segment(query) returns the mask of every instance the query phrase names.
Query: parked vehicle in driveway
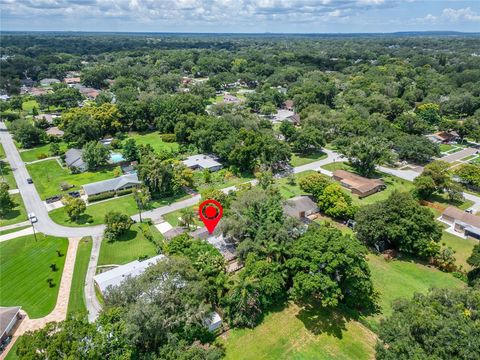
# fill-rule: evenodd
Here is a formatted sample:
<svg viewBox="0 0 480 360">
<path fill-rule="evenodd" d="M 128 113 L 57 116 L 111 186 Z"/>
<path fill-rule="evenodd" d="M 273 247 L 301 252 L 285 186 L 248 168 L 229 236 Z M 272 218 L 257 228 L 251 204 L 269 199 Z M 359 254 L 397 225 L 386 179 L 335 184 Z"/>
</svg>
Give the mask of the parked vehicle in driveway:
<svg viewBox="0 0 480 360">
<path fill-rule="evenodd" d="M 28 216 L 28 217 L 31 222 L 31 223 L 35 223 L 39 221 L 38 220 L 35 214 L 32 212 L 33 213 L 29 213 Z"/>
<path fill-rule="evenodd" d="M 67 194 L 74 198 L 79 198 L 80 196 L 80 192 L 78 191 L 74 191 L 70 192 Z"/>
<path fill-rule="evenodd" d="M 46 199 L 46 203 L 49 204 L 50 204 L 54 202 L 60 201 L 62 199 L 62 195 L 57 195 L 50 197 Z"/>
</svg>

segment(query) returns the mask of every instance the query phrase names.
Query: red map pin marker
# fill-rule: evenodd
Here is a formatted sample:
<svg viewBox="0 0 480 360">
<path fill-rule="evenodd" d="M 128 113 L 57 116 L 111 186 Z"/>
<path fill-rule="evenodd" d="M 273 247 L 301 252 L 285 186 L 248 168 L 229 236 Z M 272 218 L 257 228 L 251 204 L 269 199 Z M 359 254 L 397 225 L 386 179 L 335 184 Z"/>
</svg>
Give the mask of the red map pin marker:
<svg viewBox="0 0 480 360">
<path fill-rule="evenodd" d="M 212 199 L 208 199 L 200 204 L 199 209 L 199 216 L 202 221 L 206 227 L 210 234 L 212 234 L 214 230 L 221 218 L 223 214 L 223 209 L 221 205 L 218 201 Z"/>
</svg>

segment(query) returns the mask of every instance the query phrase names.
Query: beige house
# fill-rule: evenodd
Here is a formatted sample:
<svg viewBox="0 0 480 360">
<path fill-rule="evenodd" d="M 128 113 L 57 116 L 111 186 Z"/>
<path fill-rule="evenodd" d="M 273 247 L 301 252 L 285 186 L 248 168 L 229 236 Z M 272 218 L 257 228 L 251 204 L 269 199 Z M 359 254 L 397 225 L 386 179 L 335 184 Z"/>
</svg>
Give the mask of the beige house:
<svg viewBox="0 0 480 360">
<path fill-rule="evenodd" d="M 365 197 L 385 189 L 385 185 L 383 181 L 379 179 L 369 179 L 344 170 L 337 170 L 333 172 L 333 178 L 341 183 L 342 186 L 350 190 L 352 193 L 357 195 L 361 198 Z"/>
<path fill-rule="evenodd" d="M 449 206 L 443 213 L 441 217 L 442 220 L 452 225 L 454 230 L 467 236 L 480 240 L 480 216 L 474 215 L 452 206 Z"/>
</svg>

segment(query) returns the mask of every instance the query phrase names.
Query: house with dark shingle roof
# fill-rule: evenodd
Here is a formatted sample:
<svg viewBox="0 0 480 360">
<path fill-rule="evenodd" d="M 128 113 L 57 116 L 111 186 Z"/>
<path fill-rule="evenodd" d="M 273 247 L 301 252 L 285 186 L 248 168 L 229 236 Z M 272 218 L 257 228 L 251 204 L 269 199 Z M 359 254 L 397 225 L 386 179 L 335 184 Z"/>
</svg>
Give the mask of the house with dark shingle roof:
<svg viewBox="0 0 480 360">
<path fill-rule="evenodd" d="M 295 218 L 300 219 L 305 218 L 308 216 L 318 212 L 319 209 L 315 201 L 313 201 L 311 197 L 304 195 L 300 195 L 302 196 L 297 196 L 290 199 L 285 202 L 283 207 L 286 214 Z"/>
<path fill-rule="evenodd" d="M 68 168 L 73 169 L 75 169 L 81 172 L 85 172 L 87 169 L 87 164 L 82 160 L 83 150 L 81 149 L 77 149 L 73 148 L 68 150 L 65 154 L 65 162 Z"/>
<path fill-rule="evenodd" d="M 82 186 L 84 192 L 88 197 L 108 192 L 125 190 L 140 185 L 141 181 L 138 180 L 138 176 L 134 173 L 135 174 L 129 174 L 117 177 L 118 178 L 110 179 L 106 180 L 88 184 Z"/>
</svg>

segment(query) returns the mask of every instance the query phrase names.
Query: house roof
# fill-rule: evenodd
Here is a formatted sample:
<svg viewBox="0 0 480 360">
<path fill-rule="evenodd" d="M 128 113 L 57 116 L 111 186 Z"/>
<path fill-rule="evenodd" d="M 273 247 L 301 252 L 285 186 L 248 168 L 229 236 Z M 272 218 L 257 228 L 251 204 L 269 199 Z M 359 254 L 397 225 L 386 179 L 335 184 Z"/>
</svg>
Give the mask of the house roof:
<svg viewBox="0 0 480 360">
<path fill-rule="evenodd" d="M 33 117 L 37 120 L 40 120 L 45 119 L 48 123 L 52 123 L 54 119 L 58 117 L 58 115 L 52 114 L 40 114 Z"/>
<path fill-rule="evenodd" d="M 17 315 L 21 308 L 21 307 L 16 306 L 18 307 L 0 307 L 0 338 L 3 337 L 3 336 L 12 323 L 16 318 Z"/>
<path fill-rule="evenodd" d="M 186 232 L 186 229 L 181 227 L 175 227 L 171 229 L 162 234 L 167 240 L 171 240 L 173 238 Z"/>
<path fill-rule="evenodd" d="M 66 77 L 68 78 L 64 78 L 64 82 L 67 84 L 71 84 L 80 83 L 81 80 L 80 77 Z"/>
<path fill-rule="evenodd" d="M 374 189 L 379 186 L 383 186 L 384 182 L 379 179 L 369 179 L 347 171 L 343 170 L 336 170 L 332 173 L 335 178 L 339 178 L 341 182 L 351 189 L 355 189 L 361 193 L 365 193 Z"/>
<path fill-rule="evenodd" d="M 89 184 L 83 185 L 83 189 L 86 195 L 93 195 L 109 191 L 113 191 L 118 190 L 130 184 L 141 184 L 136 173 L 132 173 L 114 178 Z"/>
<path fill-rule="evenodd" d="M 129 277 L 135 277 L 141 275 L 148 267 L 157 263 L 162 259 L 167 258 L 162 254 L 156 256 L 146 260 L 142 261 L 137 260 L 117 267 L 113 269 L 94 276 L 94 280 L 102 292 L 103 294 L 110 286 L 115 287 L 121 284 L 125 280 Z"/>
<path fill-rule="evenodd" d="M 222 166 L 222 164 L 216 161 L 213 157 L 207 155 L 201 154 L 190 156 L 185 160 L 182 162 L 188 167 L 196 167 L 198 166 L 204 169 L 208 169 L 220 166 Z"/>
<path fill-rule="evenodd" d="M 294 103 L 293 100 L 286 100 L 283 104 L 284 107 L 287 108 L 292 108 L 294 107 Z"/>
<path fill-rule="evenodd" d="M 288 117 L 288 119 L 294 123 L 296 124 L 300 124 L 300 115 L 298 114 L 294 114 Z"/>
<path fill-rule="evenodd" d="M 190 232 L 190 235 L 196 239 L 204 240 L 219 250 L 222 255 L 226 261 L 230 261 L 236 258 L 236 250 L 234 245 L 225 241 L 225 239 L 222 234 L 217 231 L 212 234 L 211 235 L 205 227 L 202 227 Z"/>
<path fill-rule="evenodd" d="M 478 229 L 480 229 L 480 216 L 468 213 L 462 210 L 452 206 L 448 206 L 444 211 L 442 215 L 448 216 L 454 219 L 458 222 L 462 223 L 463 226 L 468 225 Z"/>
<path fill-rule="evenodd" d="M 53 83 L 60 83 L 60 80 L 59 80 L 55 78 L 45 78 L 40 80 L 40 84 L 45 85 L 49 85 Z"/>
<path fill-rule="evenodd" d="M 85 163 L 82 158 L 83 150 L 81 149 L 77 149 L 73 148 L 68 150 L 65 154 L 65 161 L 68 167 L 81 167 L 85 166 Z"/>
<path fill-rule="evenodd" d="M 50 127 L 50 128 L 46 130 L 47 135 L 56 136 L 62 136 L 64 135 L 64 131 L 61 130 L 57 127 Z"/>
<path fill-rule="evenodd" d="M 285 202 L 284 206 L 285 212 L 290 215 L 295 215 L 301 212 L 309 211 L 318 209 L 317 205 L 310 197 L 305 195 L 300 195 L 302 196 L 297 196 L 290 199 Z"/>
</svg>

